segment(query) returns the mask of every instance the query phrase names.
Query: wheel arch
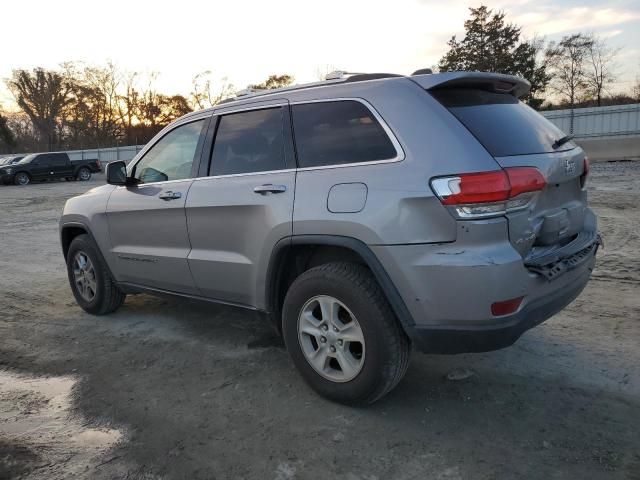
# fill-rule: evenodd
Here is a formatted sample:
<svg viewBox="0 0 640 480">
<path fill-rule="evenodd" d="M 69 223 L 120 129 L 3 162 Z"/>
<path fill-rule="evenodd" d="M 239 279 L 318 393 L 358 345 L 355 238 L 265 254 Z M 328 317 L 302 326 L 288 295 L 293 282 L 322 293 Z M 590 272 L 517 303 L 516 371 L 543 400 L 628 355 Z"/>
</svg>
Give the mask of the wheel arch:
<svg viewBox="0 0 640 480">
<path fill-rule="evenodd" d="M 267 276 L 265 284 L 265 303 L 266 309 L 272 322 L 279 332 L 281 331 L 281 309 L 288 286 L 302 273 L 312 267 L 332 261 L 353 261 L 365 265 L 373 274 L 405 332 L 410 338 L 415 323 L 400 294 L 383 266 L 377 257 L 365 243 L 352 237 L 329 235 L 302 235 L 285 238 L 279 241 L 273 249 L 267 270 Z"/>
<path fill-rule="evenodd" d="M 87 234 L 93 242 L 96 247 L 97 252 L 112 278 L 115 279 L 112 271 L 101 250 L 97 241 L 90 228 L 84 223 L 73 221 L 75 222 L 66 222 L 60 225 L 60 237 L 61 245 L 65 261 L 66 261 L 69 248 L 73 239 L 82 234 Z"/>
</svg>

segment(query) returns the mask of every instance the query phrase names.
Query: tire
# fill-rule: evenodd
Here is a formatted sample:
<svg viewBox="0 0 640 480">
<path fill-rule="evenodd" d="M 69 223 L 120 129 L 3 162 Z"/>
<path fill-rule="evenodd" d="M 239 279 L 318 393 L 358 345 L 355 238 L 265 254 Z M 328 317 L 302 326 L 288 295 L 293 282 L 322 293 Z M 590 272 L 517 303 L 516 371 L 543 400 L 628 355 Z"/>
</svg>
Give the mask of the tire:
<svg viewBox="0 0 640 480">
<path fill-rule="evenodd" d="M 79 306 L 89 313 L 96 315 L 105 315 L 118 309 L 124 301 L 126 296 L 118 287 L 112 278 L 98 251 L 97 246 L 87 234 L 83 234 L 74 238 L 70 245 L 66 259 L 68 276 L 72 292 Z M 79 276 L 73 271 L 78 269 L 78 262 L 83 255 L 88 259 L 87 265 L 92 267 L 93 275 L 89 269 Z M 85 290 L 81 287 L 87 283 L 94 285 Z"/>
<path fill-rule="evenodd" d="M 92 175 L 90 170 L 86 167 L 81 167 L 76 174 L 76 179 L 82 181 L 86 181 L 90 180 Z"/>
<path fill-rule="evenodd" d="M 29 175 L 25 172 L 18 172 L 14 177 L 14 184 L 16 185 L 23 186 L 28 185 L 31 181 L 31 179 Z"/>
<path fill-rule="evenodd" d="M 396 386 L 406 372 L 410 354 L 410 342 L 395 316 L 382 291 L 369 269 L 356 263 L 336 262 L 322 265 L 304 272 L 292 283 L 285 297 L 282 324 L 285 343 L 293 362 L 309 385 L 322 396 L 337 402 L 352 405 L 370 404 L 383 396 Z M 324 311 L 321 304 L 326 305 L 334 301 L 338 313 L 330 317 L 340 319 L 332 324 L 340 326 L 331 337 L 318 336 L 312 324 L 316 324 Z M 313 367 L 311 359 L 322 355 L 321 348 L 333 348 L 332 352 L 341 359 L 331 357 Z M 346 331 L 352 332 L 350 336 L 362 338 L 363 342 L 359 347 L 359 342 L 339 341 Z M 348 348 L 351 362 L 344 362 Z M 342 363 L 351 363 L 351 367 L 343 370 Z M 353 376 L 352 365 L 357 365 L 357 373 Z M 313 335 L 306 332 L 310 324 Z M 320 329 L 325 329 L 325 324 L 317 324 Z M 360 334 L 355 334 L 359 326 Z"/>
</svg>

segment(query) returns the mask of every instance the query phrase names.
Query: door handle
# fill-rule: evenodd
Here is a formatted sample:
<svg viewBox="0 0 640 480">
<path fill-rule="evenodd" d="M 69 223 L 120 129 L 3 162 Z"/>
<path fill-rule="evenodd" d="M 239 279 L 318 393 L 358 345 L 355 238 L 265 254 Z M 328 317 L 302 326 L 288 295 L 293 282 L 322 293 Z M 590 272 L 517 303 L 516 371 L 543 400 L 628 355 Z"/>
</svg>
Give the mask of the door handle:
<svg viewBox="0 0 640 480">
<path fill-rule="evenodd" d="M 254 192 L 262 195 L 266 195 L 270 193 L 282 193 L 286 191 L 286 186 L 284 185 L 265 184 L 258 186 L 254 187 Z"/>
<path fill-rule="evenodd" d="M 166 201 L 181 198 L 182 195 L 181 192 L 165 191 L 167 192 L 163 192 L 158 195 L 158 198 L 162 199 Z"/>
</svg>

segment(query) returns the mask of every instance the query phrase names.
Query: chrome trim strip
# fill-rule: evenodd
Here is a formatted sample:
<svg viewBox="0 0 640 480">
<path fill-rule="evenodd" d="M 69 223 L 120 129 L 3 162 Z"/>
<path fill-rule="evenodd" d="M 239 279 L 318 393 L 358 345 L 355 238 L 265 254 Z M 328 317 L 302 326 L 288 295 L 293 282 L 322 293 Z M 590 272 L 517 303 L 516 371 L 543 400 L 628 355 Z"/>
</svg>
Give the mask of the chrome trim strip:
<svg viewBox="0 0 640 480">
<path fill-rule="evenodd" d="M 176 183 L 181 182 L 193 182 L 196 178 L 190 177 L 188 178 L 171 180 L 154 182 L 136 184 L 131 186 L 119 185 L 115 186 L 118 188 L 139 188 L 147 186 L 156 185 L 163 185 Z"/>
<path fill-rule="evenodd" d="M 257 105 L 258 102 L 236 106 L 236 109 L 232 105 L 225 108 L 229 108 L 229 110 L 225 110 L 222 106 L 218 109 L 214 109 L 213 116 L 231 114 L 239 112 L 257 110 L 262 110 L 272 108 L 280 107 L 288 105 L 288 101 L 279 99 L 272 100 L 268 100 L 260 102 Z M 278 102 L 276 103 L 268 103 L 270 102 Z"/>
<path fill-rule="evenodd" d="M 289 173 L 296 172 L 296 169 L 280 169 L 282 170 L 277 170 L 254 172 L 242 173 L 234 174 L 218 175 L 202 177 L 198 177 L 193 179 L 195 181 L 199 181 L 203 180 L 224 178 L 249 176 L 262 175 L 282 173 Z"/>
<path fill-rule="evenodd" d="M 334 97 L 336 98 L 305 100 L 291 102 L 285 101 L 265 105 L 266 102 L 260 102 L 260 105 L 253 104 L 238 106 L 241 108 L 233 109 L 231 105 L 229 111 L 214 111 L 212 116 L 221 115 L 225 115 L 245 111 L 260 110 L 291 105 L 345 101 L 355 101 L 360 103 L 366 107 L 379 123 L 389 138 L 396 151 L 396 156 L 390 159 L 342 164 L 326 165 L 288 169 L 221 175 L 217 175 L 159 182 L 140 184 L 145 185 L 165 184 L 174 182 L 192 180 L 196 181 L 210 179 L 224 178 L 294 172 L 298 171 L 302 172 L 307 171 L 366 166 L 394 163 L 402 161 L 406 158 L 406 154 L 396 136 L 373 105 L 361 98 L 355 97 Z M 182 125 L 199 119 L 192 118 L 189 122 L 183 122 L 176 126 Z M 144 152 L 147 149 L 143 149 L 140 153 Z"/>
</svg>

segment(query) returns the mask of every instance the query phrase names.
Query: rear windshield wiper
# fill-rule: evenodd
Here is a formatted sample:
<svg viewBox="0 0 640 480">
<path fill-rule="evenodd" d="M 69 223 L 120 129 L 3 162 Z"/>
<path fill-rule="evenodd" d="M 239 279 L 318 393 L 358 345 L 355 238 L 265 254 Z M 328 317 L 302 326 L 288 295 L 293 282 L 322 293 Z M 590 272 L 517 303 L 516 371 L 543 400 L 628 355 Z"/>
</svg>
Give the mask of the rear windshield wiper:
<svg viewBox="0 0 640 480">
<path fill-rule="evenodd" d="M 552 144 L 552 149 L 556 149 L 568 142 L 572 140 L 575 137 L 572 135 L 567 135 L 557 140 Z"/>
</svg>

